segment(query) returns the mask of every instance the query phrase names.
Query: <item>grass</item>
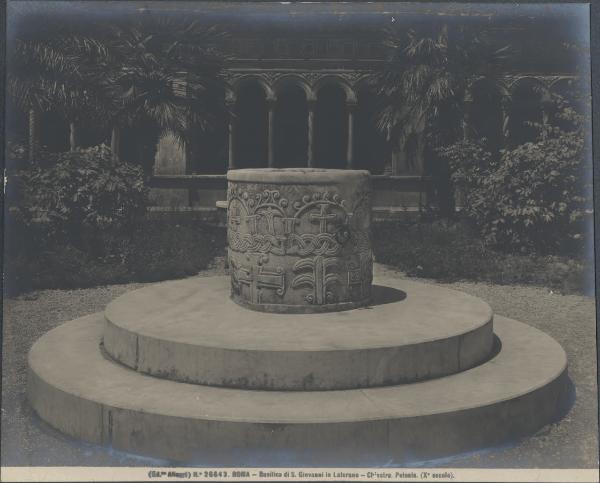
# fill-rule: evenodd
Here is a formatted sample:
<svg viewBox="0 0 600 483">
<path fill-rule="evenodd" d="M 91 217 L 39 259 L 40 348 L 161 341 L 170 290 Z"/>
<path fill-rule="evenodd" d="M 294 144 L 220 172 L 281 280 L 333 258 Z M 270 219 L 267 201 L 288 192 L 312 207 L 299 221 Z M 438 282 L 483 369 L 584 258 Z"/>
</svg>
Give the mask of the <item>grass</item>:
<svg viewBox="0 0 600 483">
<path fill-rule="evenodd" d="M 406 275 L 450 282 L 463 280 L 468 281 L 488 282 L 503 285 L 528 285 L 541 286 L 556 290 L 562 293 L 576 293 L 593 295 L 593 261 L 552 255 L 546 256 L 531 254 L 503 253 L 486 246 L 478 240 L 477 236 L 465 223 L 437 221 L 410 225 L 389 223 L 375 225 L 373 232 L 375 258 L 378 262 L 392 266 L 406 273 Z"/>
</svg>

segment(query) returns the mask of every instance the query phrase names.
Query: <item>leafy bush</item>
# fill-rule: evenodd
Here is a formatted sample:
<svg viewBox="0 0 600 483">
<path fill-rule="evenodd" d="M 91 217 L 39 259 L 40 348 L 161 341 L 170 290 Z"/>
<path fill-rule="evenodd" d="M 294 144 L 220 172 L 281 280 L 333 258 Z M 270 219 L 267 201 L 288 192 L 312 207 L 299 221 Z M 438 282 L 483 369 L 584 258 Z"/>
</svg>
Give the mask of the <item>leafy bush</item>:
<svg viewBox="0 0 600 483">
<path fill-rule="evenodd" d="M 147 218 L 145 211 L 147 195 L 142 169 L 122 162 L 114 163 L 109 149 L 103 145 L 94 148 L 59 154 L 56 164 L 46 169 L 35 168 L 8 179 L 11 189 L 10 204 L 6 220 L 5 290 L 12 295 L 33 289 L 48 288 L 69 288 L 136 281 L 155 281 L 192 275 L 205 268 L 218 250 L 225 246 L 224 230 L 211 227 L 195 221 L 152 220 Z"/>
<path fill-rule="evenodd" d="M 437 150 L 439 156 L 449 164 L 451 173 L 450 177 L 456 200 L 459 207 L 465 208 L 469 211 L 473 202 L 476 202 L 479 192 L 473 188 L 477 186 L 482 178 L 489 174 L 490 164 L 492 159 L 492 155 L 484 149 L 483 141 L 478 142 L 463 140 Z"/>
<path fill-rule="evenodd" d="M 28 158 L 28 149 L 26 145 L 21 143 L 9 140 L 6 144 L 5 157 L 5 167 L 9 175 L 31 168 Z M 57 154 L 49 151 L 47 146 L 38 146 L 36 153 L 36 159 L 31 163 L 40 168 L 47 168 L 55 164 L 57 159 Z"/>
<path fill-rule="evenodd" d="M 476 231 L 468 224 L 463 222 L 440 221 L 407 225 L 386 223 L 374 225 L 374 245 L 375 259 L 379 262 L 396 267 L 410 276 L 434 279 L 449 282 L 461 280 L 490 282 L 500 284 L 512 284 L 537 285 L 555 289 L 565 293 L 586 293 L 590 295 L 594 293 L 593 271 L 588 268 L 593 265 L 593 260 L 586 260 L 555 256 L 545 256 L 530 254 L 510 254 L 494 250 L 480 241 Z"/>
<path fill-rule="evenodd" d="M 147 190 L 142 169 L 128 164 L 113 162 L 110 149 L 104 145 L 60 154 L 55 164 L 47 169 L 36 167 L 23 176 L 24 201 L 19 210 L 25 223 L 42 223 L 46 225 L 48 233 L 61 239 L 67 239 L 78 248 L 87 250 L 86 244 L 97 239 L 99 233 L 120 233 L 131 228 L 144 214 L 147 197 Z"/>
<path fill-rule="evenodd" d="M 509 249 L 531 250 L 548 253 L 581 251 L 586 228 L 591 222 L 590 177 L 589 166 L 585 163 L 584 137 L 580 119 L 574 111 L 563 103 L 558 103 L 560 108 L 557 117 L 570 122 L 573 130 L 567 131 L 556 126 L 549 126 L 538 141 L 524 144 L 509 150 L 502 150 L 499 159 L 494 159 L 479 143 L 464 141 L 438 150 L 440 156 L 447 159 L 452 169 L 451 179 L 456 190 L 463 195 L 464 212 L 478 227 L 486 243 Z"/>
<path fill-rule="evenodd" d="M 143 224 L 139 224 L 133 232 L 132 242 L 125 252 L 126 256 L 123 261 L 129 268 L 137 281 L 156 281 L 193 275 L 204 269 L 216 254 L 223 252 L 226 246 L 226 237 L 224 228 L 212 227 L 195 221 L 179 222 L 168 220 L 146 220 Z"/>
<path fill-rule="evenodd" d="M 8 141 L 6 147 L 6 158 L 7 164 L 12 163 L 16 164 L 20 164 L 24 163 L 27 159 L 27 147 L 23 144 L 15 142 Z"/>
<path fill-rule="evenodd" d="M 7 234 L 7 254 L 5 265 L 5 290 L 8 295 L 14 295 L 34 289 L 53 288 L 80 288 L 106 284 L 156 281 L 193 275 L 204 269 L 215 256 L 221 254 L 225 246 L 225 230 L 196 222 L 178 223 L 166 220 L 156 220 L 142 219 L 127 236 L 120 239 L 120 250 L 100 256 L 74 246 L 68 240 L 62 241 L 44 235 L 45 224 L 27 225 L 13 222 Z M 105 243 L 106 234 L 99 233 L 98 243 Z"/>
</svg>

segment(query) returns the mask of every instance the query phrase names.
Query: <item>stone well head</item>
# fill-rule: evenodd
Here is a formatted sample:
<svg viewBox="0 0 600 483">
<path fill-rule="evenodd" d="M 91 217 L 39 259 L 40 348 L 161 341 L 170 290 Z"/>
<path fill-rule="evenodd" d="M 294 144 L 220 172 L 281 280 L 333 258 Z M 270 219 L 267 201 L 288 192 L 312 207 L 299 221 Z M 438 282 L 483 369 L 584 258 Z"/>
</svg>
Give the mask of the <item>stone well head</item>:
<svg viewBox="0 0 600 483">
<path fill-rule="evenodd" d="M 230 170 L 227 175 L 228 183 L 227 205 L 228 229 L 228 253 L 231 275 L 231 297 L 236 303 L 255 310 L 285 313 L 307 313 L 344 310 L 369 305 L 371 296 L 372 270 L 372 253 L 370 233 L 371 207 L 370 177 L 368 171 L 298 168 L 294 169 L 250 169 Z"/>
</svg>

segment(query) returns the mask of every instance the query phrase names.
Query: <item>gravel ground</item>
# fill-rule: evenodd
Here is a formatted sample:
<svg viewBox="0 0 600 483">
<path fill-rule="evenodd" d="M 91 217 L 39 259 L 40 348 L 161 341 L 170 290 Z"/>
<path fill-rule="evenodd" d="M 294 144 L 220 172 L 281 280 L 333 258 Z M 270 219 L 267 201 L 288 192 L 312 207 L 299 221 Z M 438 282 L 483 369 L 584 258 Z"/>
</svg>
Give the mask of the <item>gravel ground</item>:
<svg viewBox="0 0 600 483">
<path fill-rule="evenodd" d="M 506 446 L 446 459 L 420 463 L 421 466 L 492 468 L 598 468 L 598 414 L 597 399 L 595 306 L 592 298 L 574 295 L 560 295 L 543 288 L 526 286 L 503 286 L 474 283 L 460 282 L 440 285 L 466 292 L 486 300 L 496 313 L 519 320 L 542 330 L 556 339 L 566 350 L 569 360 L 569 373 L 576 389 L 575 403 L 566 416 L 559 422 L 546 427 L 533 436 Z M 2 410 L 1 465 L 6 466 L 143 466 L 168 465 L 168 462 L 136 456 L 81 442 L 62 435 L 41 421 L 30 409 L 25 398 L 27 368 L 26 363 L 27 354 L 32 344 L 47 331 L 71 319 L 102 310 L 109 301 L 127 291 L 138 288 L 145 284 L 128 284 L 77 290 L 43 290 L 13 299 L 5 300 L 4 307 L 2 370 Z M 224 273 L 222 258 L 201 274 L 207 276 Z M 378 265 L 377 272 L 403 274 Z"/>
</svg>

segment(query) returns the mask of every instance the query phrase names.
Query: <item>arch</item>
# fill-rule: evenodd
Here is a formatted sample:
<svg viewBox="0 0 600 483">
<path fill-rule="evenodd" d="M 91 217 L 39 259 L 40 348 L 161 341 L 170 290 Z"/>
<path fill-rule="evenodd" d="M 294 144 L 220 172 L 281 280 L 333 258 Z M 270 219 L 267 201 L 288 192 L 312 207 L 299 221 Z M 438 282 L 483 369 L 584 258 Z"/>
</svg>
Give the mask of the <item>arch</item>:
<svg viewBox="0 0 600 483">
<path fill-rule="evenodd" d="M 274 143 L 274 154 L 275 166 L 283 168 L 296 167 L 303 167 L 307 166 L 308 150 L 308 106 L 306 92 L 301 85 L 292 82 L 280 85 L 277 94 L 277 100 L 275 104 Z"/>
<path fill-rule="evenodd" d="M 45 128 L 39 130 L 38 139 L 38 143 L 46 150 L 53 153 L 68 151 L 69 149 L 69 125 L 62 115 L 55 111 L 45 111 L 40 114 L 39 124 Z"/>
<path fill-rule="evenodd" d="M 515 79 L 509 86 L 509 91 L 511 99 L 518 90 L 531 89 L 537 92 L 540 97 L 540 101 L 545 103 L 550 100 L 550 90 L 544 78 L 533 76 L 525 76 Z"/>
<path fill-rule="evenodd" d="M 306 79 L 299 75 L 295 74 L 285 74 L 277 79 L 273 84 L 273 90 L 277 99 L 281 93 L 294 87 L 298 87 L 304 91 L 306 100 L 308 101 L 313 100 L 316 98 L 314 93 L 312 89 Z"/>
<path fill-rule="evenodd" d="M 511 94 L 511 87 L 514 83 L 507 83 L 505 79 L 500 79 L 496 78 L 492 79 L 484 76 L 480 76 L 475 78 L 471 79 L 467 85 L 467 92 L 471 93 L 475 89 L 479 89 L 484 88 L 490 85 L 494 85 L 494 90 L 496 90 L 501 97 L 509 98 Z"/>
<path fill-rule="evenodd" d="M 589 97 L 585 95 L 585 89 L 580 84 L 578 79 L 573 77 L 563 77 L 554 80 L 550 85 L 550 92 L 556 101 L 560 99 L 566 102 L 566 104 L 580 114 L 584 114 L 589 108 Z M 570 130 L 574 127 L 573 123 L 561 117 L 559 111 L 560 105 L 564 106 L 563 102 L 557 102 L 551 105 L 548 110 L 552 124 L 566 130 Z"/>
<path fill-rule="evenodd" d="M 502 105 L 504 97 L 504 90 L 502 86 L 488 79 L 482 78 L 471 84 L 470 92 L 472 101 L 469 105 L 467 110 L 469 118 L 469 129 L 470 133 L 476 140 L 485 139 L 485 145 L 488 151 L 492 153 L 497 153 L 503 144 L 503 122 Z"/>
<path fill-rule="evenodd" d="M 325 87 L 332 86 L 336 86 L 342 89 L 345 94 L 346 102 L 351 103 L 357 103 L 357 98 L 356 93 L 352 85 L 340 76 L 332 75 L 327 75 L 320 78 L 315 82 L 314 87 L 314 91 L 317 99 L 319 95 L 319 91 Z"/>
<path fill-rule="evenodd" d="M 360 85 L 357 91 L 358 102 L 356 110 L 355 128 L 356 138 L 356 153 L 355 168 L 368 170 L 373 174 L 381 174 L 384 172 L 386 159 L 391 155 L 390 149 L 384 135 L 377 128 L 377 113 L 379 109 L 378 101 L 380 102 L 375 92 L 366 83 Z"/>
<path fill-rule="evenodd" d="M 553 80 L 550 84 L 549 90 L 550 94 L 556 94 L 561 96 L 567 100 L 572 104 L 575 104 L 577 100 L 581 97 L 582 91 L 581 87 L 577 79 L 572 77 L 561 77 Z"/>
<path fill-rule="evenodd" d="M 372 72 L 367 74 L 363 75 L 356 80 L 352 85 L 352 89 L 356 92 L 357 97 L 359 96 L 360 92 L 369 89 L 373 89 L 374 83 L 374 75 Z"/>
<path fill-rule="evenodd" d="M 554 78 L 548 83 L 548 87 L 550 91 L 555 91 L 556 89 L 560 89 L 564 86 L 568 86 L 571 88 L 575 88 L 577 85 L 580 79 L 575 76 L 560 76 L 555 78 Z"/>
<path fill-rule="evenodd" d="M 267 163 L 267 143 L 268 115 L 266 94 L 260 82 L 245 82 L 238 85 L 237 97 L 235 105 L 236 125 L 235 161 L 238 168 L 264 167 Z"/>
<path fill-rule="evenodd" d="M 544 116 L 543 106 L 547 99 L 548 93 L 546 86 L 540 79 L 533 77 L 527 76 L 518 79 L 510 85 L 511 95 L 511 104 L 508 110 L 509 119 L 508 123 L 509 141 L 512 146 L 523 144 L 527 142 L 534 142 L 538 140 L 541 132 L 540 126 L 543 122 Z"/>
<path fill-rule="evenodd" d="M 275 92 L 267 81 L 262 77 L 258 75 L 254 74 L 246 74 L 235 79 L 231 84 L 232 91 L 234 92 L 236 97 L 239 96 L 240 89 L 241 89 L 248 85 L 254 84 L 259 85 L 262 89 L 264 93 L 266 99 L 270 100 L 275 98 Z"/>
<path fill-rule="evenodd" d="M 225 174 L 228 167 L 228 127 L 230 119 L 229 112 L 234 112 L 236 95 L 229 85 L 223 85 L 222 87 L 214 91 L 206 108 L 212 115 L 211 123 L 204 123 L 197 119 L 189 118 L 186 131 L 185 144 L 186 169 L 189 174 Z"/>
<path fill-rule="evenodd" d="M 346 94 L 341 86 L 335 83 L 320 86 L 317 92 L 317 97 L 315 109 L 315 158 L 316 166 L 326 168 L 335 168 L 342 169 L 346 167 L 347 160 L 348 136 L 348 106 Z"/>
</svg>

